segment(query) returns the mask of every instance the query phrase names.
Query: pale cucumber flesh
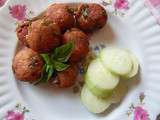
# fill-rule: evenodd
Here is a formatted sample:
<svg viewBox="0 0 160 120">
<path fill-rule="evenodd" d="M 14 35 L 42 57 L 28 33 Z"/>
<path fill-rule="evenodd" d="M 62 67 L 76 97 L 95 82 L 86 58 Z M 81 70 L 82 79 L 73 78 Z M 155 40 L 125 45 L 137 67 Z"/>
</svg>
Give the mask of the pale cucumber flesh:
<svg viewBox="0 0 160 120">
<path fill-rule="evenodd" d="M 120 81 L 116 88 L 113 90 L 113 93 L 111 97 L 110 96 L 110 101 L 113 103 L 117 103 L 122 102 L 120 101 L 124 98 L 128 91 L 128 87 L 125 81 Z"/>
<path fill-rule="evenodd" d="M 136 56 L 130 52 L 128 52 L 129 55 L 132 61 L 132 70 L 126 75 L 124 76 L 127 78 L 131 78 L 135 76 L 138 72 L 139 68 L 139 64 L 138 60 Z"/>
<path fill-rule="evenodd" d="M 111 101 L 108 99 L 103 99 L 96 96 L 84 85 L 81 92 L 81 98 L 82 102 L 84 105 L 88 110 L 89 111 L 93 113 L 101 113 L 105 111 L 111 104 Z"/>
<path fill-rule="evenodd" d="M 110 71 L 119 75 L 125 75 L 129 73 L 131 71 L 132 67 L 132 61 L 130 57 L 126 51 L 122 49 L 113 47 L 108 47 L 110 48 L 105 48 L 101 51 L 100 56 L 100 58 L 105 67 L 110 70 Z"/>
<path fill-rule="evenodd" d="M 84 105 L 90 112 L 95 113 L 101 113 L 105 111 L 111 104 L 118 103 L 124 98 L 128 91 L 128 89 L 126 81 L 119 81 L 120 76 L 126 78 L 130 78 L 134 76 L 138 73 L 139 65 L 138 58 L 137 60 L 136 56 L 129 51 L 122 49 L 110 47 L 111 48 L 106 48 L 102 50 L 99 56 L 97 59 L 92 61 L 89 66 L 85 77 L 85 81 L 86 83 L 83 88 L 81 92 L 81 98 Z"/>
<path fill-rule="evenodd" d="M 119 81 L 119 76 L 116 75 L 112 73 L 108 70 L 104 68 L 104 67 L 99 59 L 96 59 L 91 62 L 89 66 L 85 77 L 85 81 L 87 86 L 91 91 L 92 92 L 97 96 L 104 98 L 108 97 L 112 92 L 114 88 L 118 85 Z"/>
</svg>

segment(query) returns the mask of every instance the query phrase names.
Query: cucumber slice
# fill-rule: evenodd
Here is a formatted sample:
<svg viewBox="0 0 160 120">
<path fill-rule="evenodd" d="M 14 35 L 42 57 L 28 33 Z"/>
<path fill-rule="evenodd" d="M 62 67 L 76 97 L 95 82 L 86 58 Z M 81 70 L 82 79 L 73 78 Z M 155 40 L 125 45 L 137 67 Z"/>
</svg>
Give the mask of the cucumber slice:
<svg viewBox="0 0 160 120">
<path fill-rule="evenodd" d="M 102 50 L 100 54 L 100 58 L 105 67 L 111 71 L 112 72 L 119 75 L 123 75 L 122 76 L 127 74 L 131 71 L 132 67 L 132 61 L 128 53 L 129 52 L 127 52 L 124 50 L 119 48 L 109 47 L 110 48 L 106 48 Z"/>
<path fill-rule="evenodd" d="M 96 59 L 91 62 L 89 66 L 85 77 L 85 81 L 87 86 L 91 91 L 93 94 L 99 97 L 105 98 L 111 95 L 112 92 L 114 88 L 118 85 L 119 81 L 119 76 L 116 75 L 111 73 L 110 71 L 104 68 L 100 60 L 101 59 Z"/>
<path fill-rule="evenodd" d="M 93 113 L 101 113 L 105 111 L 111 104 L 111 101 L 107 99 L 103 99 L 96 96 L 85 86 L 87 85 L 84 85 L 81 92 L 81 98 L 82 102 L 84 105 L 88 110 L 89 111 Z"/>
<path fill-rule="evenodd" d="M 128 88 L 126 82 L 122 81 L 120 81 L 116 88 L 115 88 L 111 97 L 110 96 L 110 101 L 113 103 L 117 103 L 121 102 L 121 101 L 127 93 L 128 92 Z"/>
<path fill-rule="evenodd" d="M 139 64 L 138 60 L 136 56 L 130 52 L 128 52 L 129 55 L 132 61 L 132 70 L 126 75 L 124 76 L 127 78 L 131 78 L 135 76 L 138 72 L 139 68 Z"/>
</svg>

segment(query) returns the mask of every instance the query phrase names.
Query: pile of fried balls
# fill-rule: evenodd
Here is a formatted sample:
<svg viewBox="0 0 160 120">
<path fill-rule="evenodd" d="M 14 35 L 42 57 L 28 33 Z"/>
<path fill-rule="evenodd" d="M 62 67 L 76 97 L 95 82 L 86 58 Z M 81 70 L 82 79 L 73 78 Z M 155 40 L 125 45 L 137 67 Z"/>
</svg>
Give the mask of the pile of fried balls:
<svg viewBox="0 0 160 120">
<path fill-rule="evenodd" d="M 70 66 L 66 69 L 62 71 L 56 73 L 56 77 L 57 81 L 53 83 L 57 86 L 61 88 L 65 88 L 70 87 L 75 83 L 79 68 L 78 67 L 78 63 L 88 55 L 89 49 L 89 38 L 87 34 L 92 32 L 101 28 L 106 24 L 107 18 L 107 14 L 104 8 L 100 5 L 95 3 L 83 4 L 83 3 L 72 6 L 68 4 L 62 3 L 55 3 L 50 6 L 45 10 L 41 16 L 36 19 L 28 20 L 21 21 L 16 29 L 17 35 L 19 42 L 23 45 L 22 49 L 18 51 L 14 57 L 12 66 L 16 79 L 26 82 L 30 82 L 31 83 L 39 79 L 43 71 L 44 61 L 40 55 L 44 53 L 49 53 L 57 47 L 70 42 L 74 42 L 74 47 L 72 51 L 71 55 L 68 61 L 67 61 Z M 49 80 L 54 82 L 54 79 Z M 55 79 L 55 74 L 54 77 Z"/>
</svg>

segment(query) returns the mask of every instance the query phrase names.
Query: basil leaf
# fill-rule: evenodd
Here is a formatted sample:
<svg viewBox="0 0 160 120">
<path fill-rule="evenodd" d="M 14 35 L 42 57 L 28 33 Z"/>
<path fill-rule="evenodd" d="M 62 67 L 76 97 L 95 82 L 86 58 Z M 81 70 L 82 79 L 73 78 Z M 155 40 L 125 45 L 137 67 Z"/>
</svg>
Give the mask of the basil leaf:
<svg viewBox="0 0 160 120">
<path fill-rule="evenodd" d="M 88 17 L 89 13 L 89 9 L 87 8 L 85 8 L 83 12 L 83 17 L 86 18 Z"/>
<path fill-rule="evenodd" d="M 52 76 L 54 72 L 54 68 L 51 58 L 49 54 L 41 54 L 42 57 L 45 62 L 45 63 L 42 75 L 40 79 L 41 82 L 48 82 Z"/>
<path fill-rule="evenodd" d="M 52 54 L 52 59 L 53 59 L 60 62 L 67 62 L 72 52 L 73 47 L 73 43 L 68 43 L 66 44 L 56 48 L 54 51 L 53 56 Z"/>
<path fill-rule="evenodd" d="M 47 77 L 46 69 L 47 65 L 46 63 L 43 67 L 43 70 L 39 79 L 32 84 L 36 85 L 42 83 L 46 83 Z"/>
<path fill-rule="evenodd" d="M 51 66 L 47 65 L 46 66 L 45 72 L 48 73 L 50 69 L 50 67 Z"/>
<path fill-rule="evenodd" d="M 63 71 L 69 67 L 69 65 L 64 62 L 67 62 L 72 52 L 73 47 L 73 43 L 68 43 L 66 44 L 61 46 L 55 49 L 53 54 L 40 54 L 43 59 L 45 63 L 43 67 L 43 71 L 41 75 L 40 79 L 37 80 L 35 84 L 43 83 L 47 83 L 51 78 L 53 75 L 55 71 Z"/>
<path fill-rule="evenodd" d="M 83 4 L 83 8 L 81 12 L 83 17 L 86 19 L 89 15 L 89 7 L 86 3 L 84 6 Z"/>
<path fill-rule="evenodd" d="M 57 72 L 58 71 L 63 71 L 69 67 L 70 65 L 56 61 L 54 61 L 54 66 Z"/>
<path fill-rule="evenodd" d="M 43 59 L 47 65 L 51 64 L 51 62 L 50 58 L 48 54 L 40 54 Z"/>
<path fill-rule="evenodd" d="M 53 66 L 50 66 L 49 69 L 47 77 L 47 83 L 49 81 L 52 76 L 54 72 L 54 70 Z"/>
<path fill-rule="evenodd" d="M 76 14 L 74 13 L 78 10 L 75 8 L 70 8 L 72 7 L 68 8 L 68 12 L 71 14 Z"/>
<path fill-rule="evenodd" d="M 51 64 L 51 66 L 45 64 L 44 66 L 43 73 L 41 75 L 40 79 L 33 84 L 36 85 L 40 83 L 47 83 L 51 78 L 54 72 L 54 68 Z M 47 69 L 49 70 L 46 70 Z M 47 71 L 48 71 L 48 72 L 47 73 Z"/>
</svg>

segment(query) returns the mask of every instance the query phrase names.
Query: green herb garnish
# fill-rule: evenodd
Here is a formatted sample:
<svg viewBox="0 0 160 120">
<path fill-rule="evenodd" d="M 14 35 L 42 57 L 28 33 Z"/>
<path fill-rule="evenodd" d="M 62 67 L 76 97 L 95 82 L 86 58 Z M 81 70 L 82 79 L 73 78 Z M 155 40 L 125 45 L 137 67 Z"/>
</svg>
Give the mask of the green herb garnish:
<svg viewBox="0 0 160 120">
<path fill-rule="evenodd" d="M 86 18 L 89 16 L 89 10 L 88 5 L 84 5 L 84 7 L 82 11 L 82 15 L 85 19 Z"/>
<path fill-rule="evenodd" d="M 68 11 L 70 14 L 76 14 L 74 13 L 78 10 L 77 9 L 70 7 L 69 6 Z"/>
<path fill-rule="evenodd" d="M 68 43 L 59 47 L 55 48 L 53 52 L 49 54 L 41 54 L 41 56 L 43 59 L 45 63 L 43 67 L 43 71 L 39 80 L 35 83 L 33 84 L 43 83 L 47 83 L 56 72 L 64 71 L 66 69 L 71 65 L 67 64 L 68 59 L 69 59 L 72 52 L 73 47 L 73 43 Z"/>
<path fill-rule="evenodd" d="M 48 25 L 52 24 L 52 21 L 45 19 L 42 21 L 42 25 L 46 26 L 50 26 Z"/>
<path fill-rule="evenodd" d="M 102 12 L 102 16 L 107 16 L 106 11 L 104 9 Z"/>
<path fill-rule="evenodd" d="M 67 62 L 72 52 L 73 47 L 73 43 L 70 43 L 66 44 L 56 48 L 55 49 L 53 53 L 52 58 L 53 59 L 60 62 Z"/>
<path fill-rule="evenodd" d="M 63 71 L 69 67 L 71 65 L 68 65 L 68 64 L 56 61 L 54 61 L 54 66 L 57 72 L 58 71 Z"/>
</svg>

